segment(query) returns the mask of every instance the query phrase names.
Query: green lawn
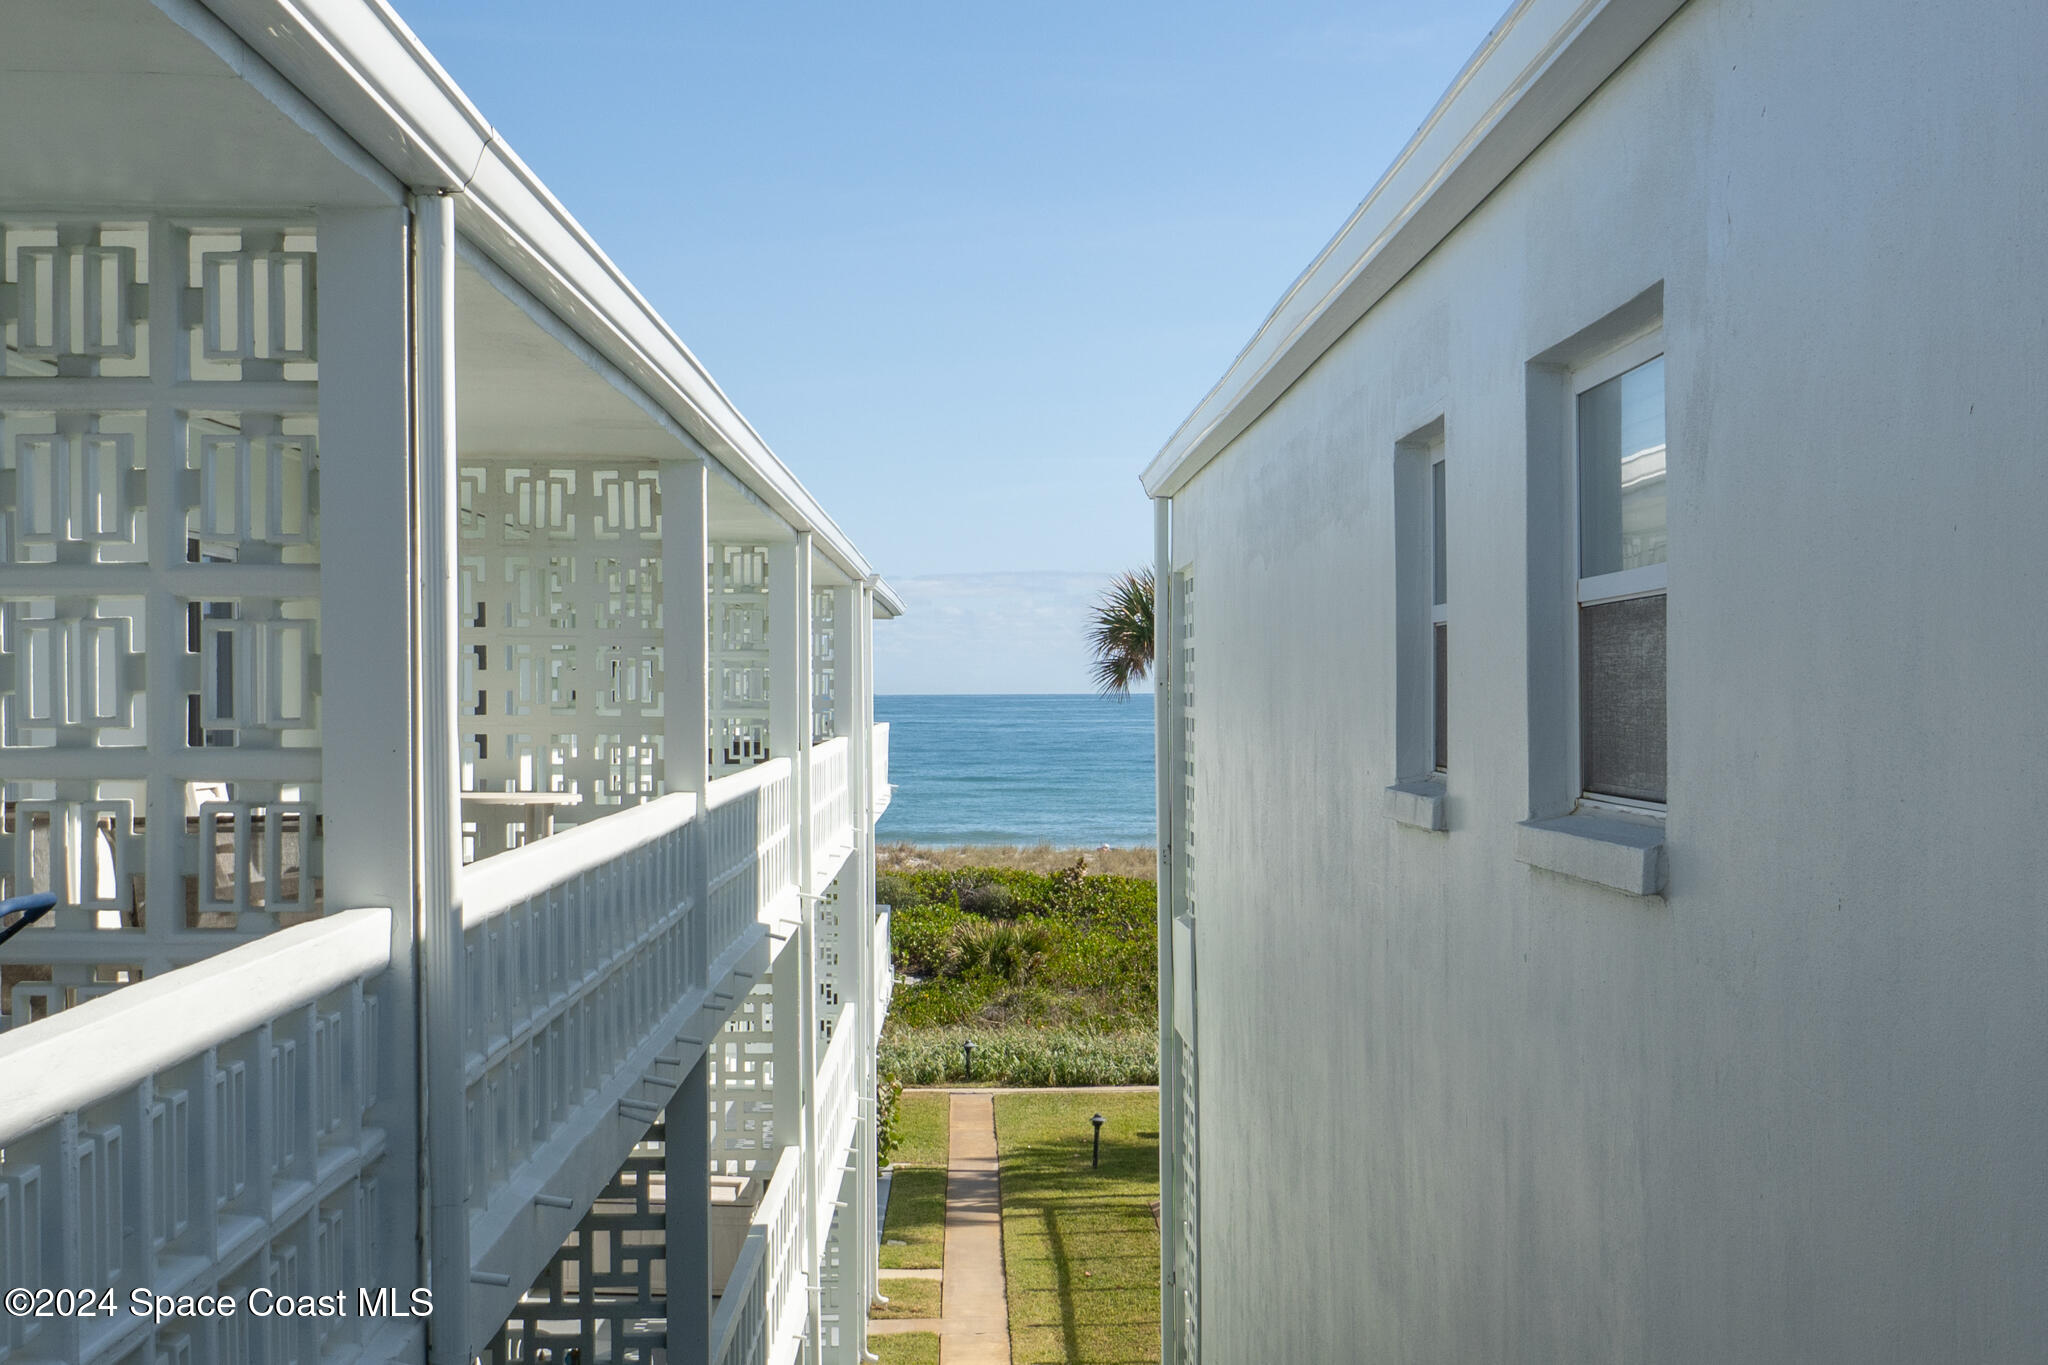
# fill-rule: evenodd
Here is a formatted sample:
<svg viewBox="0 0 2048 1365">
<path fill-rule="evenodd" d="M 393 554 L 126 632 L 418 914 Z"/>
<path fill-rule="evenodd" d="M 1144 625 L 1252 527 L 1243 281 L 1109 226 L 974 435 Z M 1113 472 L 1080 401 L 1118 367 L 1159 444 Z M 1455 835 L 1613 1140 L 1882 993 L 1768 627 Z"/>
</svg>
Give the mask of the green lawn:
<svg viewBox="0 0 2048 1365">
<path fill-rule="evenodd" d="M 1158 1196 L 1158 1102 L 1156 1092 L 1049 1093 L 995 1096 L 1001 1188 L 1003 1241 L 1014 1365 L 1124 1365 L 1159 1361 L 1159 1238 L 1148 1207 Z M 1104 1114 L 1101 1168 L 1090 1169 L 1091 1113 Z"/>
<path fill-rule="evenodd" d="M 869 1338 L 869 1349 L 877 1355 L 882 1365 L 940 1365 L 939 1338 L 936 1333 L 918 1332 L 889 1335 L 874 1335 Z"/>
<path fill-rule="evenodd" d="M 899 1168 L 894 1172 L 879 1262 L 884 1269 L 942 1269 L 947 1177 L 945 1170 L 930 1168 Z"/>
<path fill-rule="evenodd" d="M 895 1166 L 919 1166 L 944 1168 L 949 1159 L 950 1096 L 945 1093 L 906 1091 L 902 1095 L 898 1114 L 899 1145 L 890 1159 Z"/>
<path fill-rule="evenodd" d="M 879 1263 L 885 1269 L 942 1269 L 950 1121 L 950 1096 L 945 1093 L 907 1091 L 902 1094 L 898 1115 L 900 1142 L 891 1159 L 894 1170 Z"/>
<path fill-rule="evenodd" d="M 872 1310 L 869 1316 L 874 1319 L 938 1318 L 942 1316 L 942 1283 L 938 1280 L 884 1276 L 880 1283 L 881 1293 L 891 1301 L 886 1307 Z"/>
</svg>

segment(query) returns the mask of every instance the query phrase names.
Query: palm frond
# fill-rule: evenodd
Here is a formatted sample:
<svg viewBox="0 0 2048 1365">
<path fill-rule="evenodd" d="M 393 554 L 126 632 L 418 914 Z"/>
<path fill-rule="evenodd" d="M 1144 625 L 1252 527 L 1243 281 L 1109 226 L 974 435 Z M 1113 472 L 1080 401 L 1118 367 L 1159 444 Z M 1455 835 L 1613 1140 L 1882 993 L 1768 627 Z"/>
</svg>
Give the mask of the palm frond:
<svg viewBox="0 0 2048 1365">
<path fill-rule="evenodd" d="M 1149 569 L 1119 574 L 1092 610 L 1089 640 L 1095 659 L 1094 676 L 1099 689 L 1107 695 L 1128 695 L 1132 685 L 1146 678 L 1154 658 L 1154 573 Z"/>
</svg>

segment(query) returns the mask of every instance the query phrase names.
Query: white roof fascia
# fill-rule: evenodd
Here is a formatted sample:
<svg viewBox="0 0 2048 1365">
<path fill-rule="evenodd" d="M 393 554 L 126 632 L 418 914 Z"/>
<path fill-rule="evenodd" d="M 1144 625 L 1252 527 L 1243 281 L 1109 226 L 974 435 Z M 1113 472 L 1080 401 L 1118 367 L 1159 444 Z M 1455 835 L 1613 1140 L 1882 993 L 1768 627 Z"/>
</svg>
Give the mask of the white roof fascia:
<svg viewBox="0 0 2048 1365">
<path fill-rule="evenodd" d="M 1474 54 L 1425 121 L 1349 220 L 1284 295 L 1233 364 L 1148 465 L 1141 478 L 1148 495 L 1170 498 L 1260 416 L 1337 340 L 1434 249 L 1682 6 L 1685 0 L 1519 0 Z"/>
<path fill-rule="evenodd" d="M 819 549 L 851 577 L 869 578 L 874 571 L 850 540 L 755 431 L 669 326 L 531 171 L 512 152 L 384 0 L 203 0 L 206 5 L 386 167 L 417 190 L 461 192 L 458 227 L 511 276 L 638 385 L 784 520 L 816 535 Z"/>
</svg>

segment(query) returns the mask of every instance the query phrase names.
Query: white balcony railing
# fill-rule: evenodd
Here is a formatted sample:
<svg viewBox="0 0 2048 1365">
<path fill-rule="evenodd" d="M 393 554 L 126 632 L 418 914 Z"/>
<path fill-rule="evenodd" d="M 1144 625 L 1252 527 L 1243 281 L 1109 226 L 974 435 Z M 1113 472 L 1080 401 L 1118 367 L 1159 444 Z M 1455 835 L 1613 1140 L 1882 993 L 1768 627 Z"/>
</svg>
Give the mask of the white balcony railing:
<svg viewBox="0 0 2048 1365">
<path fill-rule="evenodd" d="M 889 806 L 892 789 L 889 782 L 889 723 L 879 723 L 873 726 L 871 745 L 872 786 L 871 796 L 875 819 Z"/>
<path fill-rule="evenodd" d="M 463 877 L 466 1125 L 469 1131 L 468 1196 L 472 1209 L 482 1208 L 649 1036 L 681 999 L 704 980 L 706 947 L 691 932 L 694 843 L 686 831 L 697 810 L 694 796 L 677 793 L 472 864 Z"/>
<path fill-rule="evenodd" d="M 795 914 L 793 900 L 785 907 L 777 905 L 794 889 L 795 858 L 790 836 L 792 817 L 791 760 L 781 757 L 711 783 L 708 795 L 710 866 L 710 931 L 712 943 L 730 943 L 755 922 L 776 918 L 781 910 Z"/>
<path fill-rule="evenodd" d="M 384 1170 L 385 1134 L 369 1121 L 383 1083 L 410 1086 L 410 1077 L 380 1077 L 379 1001 L 370 983 L 390 965 L 391 911 L 361 908 L 279 931 L 259 941 L 139 983 L 0 1037 L 0 1274 L 6 1288 L 112 1291 L 113 1313 L 0 1317 L 0 1360 L 191 1360 L 312 1359 L 339 1353 L 364 1323 L 359 1318 L 190 1318 L 160 1322 L 131 1312 L 133 1292 L 246 1295 L 258 1289 L 320 1294 L 354 1290 L 365 1269 L 409 1262 L 410 1248 L 382 1245 L 378 1181 L 410 1182 L 411 1170 Z"/>
<path fill-rule="evenodd" d="M 843 735 L 818 745 L 811 751 L 812 863 L 821 878 L 835 873 L 853 847 L 852 798 L 850 783 L 850 741 Z"/>
<path fill-rule="evenodd" d="M 808 1282 L 803 1270 L 802 1203 L 802 1151 L 789 1146 L 782 1151 L 767 1189 L 751 1220 L 744 1247 L 734 1265 L 712 1319 L 710 1360 L 716 1365 L 769 1365 L 789 1358 L 805 1324 Z"/>
<path fill-rule="evenodd" d="M 873 1038 L 878 1041 L 893 994 L 894 974 L 891 956 L 890 913 L 888 907 L 882 907 L 876 916 L 873 932 L 873 957 L 875 1010 L 872 1025 Z"/>
<path fill-rule="evenodd" d="M 856 1129 L 859 1064 L 864 1024 L 857 1003 L 844 1004 L 820 1063 L 815 1091 L 817 1148 L 813 1154 L 815 1189 L 826 1192 L 837 1192 Z M 818 1246 L 825 1246 L 835 1208 L 831 1194 L 821 1197 L 816 1213 Z"/>
</svg>

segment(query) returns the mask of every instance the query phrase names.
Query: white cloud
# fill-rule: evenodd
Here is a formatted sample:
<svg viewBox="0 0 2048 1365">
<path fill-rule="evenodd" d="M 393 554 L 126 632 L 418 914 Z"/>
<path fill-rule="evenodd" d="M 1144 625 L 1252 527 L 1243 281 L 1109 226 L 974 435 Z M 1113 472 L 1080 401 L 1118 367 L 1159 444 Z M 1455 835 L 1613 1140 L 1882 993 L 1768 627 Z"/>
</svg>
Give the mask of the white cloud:
<svg viewBox="0 0 2048 1365">
<path fill-rule="evenodd" d="M 875 691 L 885 694 L 984 693 L 1072 693 L 1093 691 L 1086 633 L 1090 608 L 1110 584 L 1113 571 L 1094 573 L 1045 572 L 938 575 L 889 580 L 907 607 L 903 618 L 875 623 Z"/>
</svg>

